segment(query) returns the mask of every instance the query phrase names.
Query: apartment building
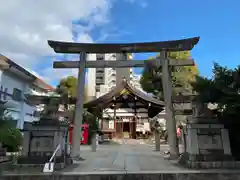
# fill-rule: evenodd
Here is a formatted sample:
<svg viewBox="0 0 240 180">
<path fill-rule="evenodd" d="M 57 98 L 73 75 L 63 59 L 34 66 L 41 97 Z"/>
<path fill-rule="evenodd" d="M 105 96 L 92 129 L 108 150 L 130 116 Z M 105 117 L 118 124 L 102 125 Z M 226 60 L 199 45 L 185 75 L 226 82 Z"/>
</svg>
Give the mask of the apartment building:
<svg viewBox="0 0 240 180">
<path fill-rule="evenodd" d="M 26 103 L 25 99 L 27 94 L 36 95 L 47 95 L 55 89 L 25 69 L 14 62 L 8 58 L 0 54 L 0 102 L 5 103 L 5 107 L 8 109 L 9 113 L 13 118 L 17 127 L 21 129 L 23 128 L 24 122 L 31 122 L 40 118 L 35 115 L 37 110 L 42 107 L 37 106 L 33 106 Z"/>
<path fill-rule="evenodd" d="M 130 81 L 129 81 L 132 86 L 141 91 L 144 92 L 142 88 L 140 83 L 141 75 L 137 74 L 134 73 L 132 69 L 130 69 Z"/>
<path fill-rule="evenodd" d="M 123 77 L 127 80 L 130 81 L 137 81 L 135 77 L 132 77 L 132 69 L 130 68 L 89 68 L 88 71 L 88 81 L 87 85 L 89 100 L 100 97 L 108 92 L 118 84 L 122 81 Z M 88 56 L 88 60 L 91 61 L 101 61 L 105 60 L 110 61 L 124 60 L 125 59 L 130 60 L 133 58 L 129 55 L 126 56 L 128 57 L 123 57 L 127 55 L 123 54 L 119 54 L 113 53 L 111 54 L 89 54 Z"/>
</svg>

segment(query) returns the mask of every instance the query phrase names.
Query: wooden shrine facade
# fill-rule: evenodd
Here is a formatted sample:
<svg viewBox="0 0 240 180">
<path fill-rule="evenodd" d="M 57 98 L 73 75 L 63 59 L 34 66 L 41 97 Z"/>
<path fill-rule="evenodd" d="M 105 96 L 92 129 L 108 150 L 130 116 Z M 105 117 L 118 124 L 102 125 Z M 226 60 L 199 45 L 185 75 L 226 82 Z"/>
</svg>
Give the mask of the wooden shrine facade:
<svg viewBox="0 0 240 180">
<path fill-rule="evenodd" d="M 148 123 L 148 118 L 156 116 L 160 112 L 164 109 L 164 104 L 163 102 L 149 96 L 143 92 L 137 89 L 132 86 L 125 80 L 124 80 L 108 93 L 100 97 L 85 104 L 85 106 L 88 110 L 90 112 L 94 114 L 98 113 L 100 116 L 101 131 L 105 134 L 107 134 L 111 137 L 116 136 L 123 137 L 127 137 L 135 139 L 137 136 L 137 126 L 140 126 L 141 124 Z"/>
</svg>

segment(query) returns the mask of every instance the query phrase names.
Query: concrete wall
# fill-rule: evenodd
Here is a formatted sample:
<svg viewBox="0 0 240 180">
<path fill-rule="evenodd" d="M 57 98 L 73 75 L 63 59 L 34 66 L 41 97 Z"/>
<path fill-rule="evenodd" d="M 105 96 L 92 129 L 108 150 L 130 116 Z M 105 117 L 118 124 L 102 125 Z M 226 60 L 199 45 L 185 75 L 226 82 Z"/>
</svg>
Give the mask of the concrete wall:
<svg viewBox="0 0 240 180">
<path fill-rule="evenodd" d="M 2 92 L 0 98 L 1 101 L 6 101 L 8 102 L 4 105 L 9 109 L 9 115 L 11 115 L 16 121 L 17 119 L 17 127 L 22 129 L 24 124 L 24 122 L 31 122 L 38 119 L 38 117 L 34 117 L 33 114 L 37 109 L 36 107 L 32 106 L 29 105 L 24 102 L 24 94 L 35 94 L 42 95 L 46 94 L 46 93 L 42 91 L 37 87 L 30 83 L 32 82 L 27 82 L 11 74 L 0 70 L 0 91 Z M 21 93 L 22 99 L 18 101 L 14 100 L 13 97 L 13 93 L 15 88 L 21 91 Z"/>
</svg>

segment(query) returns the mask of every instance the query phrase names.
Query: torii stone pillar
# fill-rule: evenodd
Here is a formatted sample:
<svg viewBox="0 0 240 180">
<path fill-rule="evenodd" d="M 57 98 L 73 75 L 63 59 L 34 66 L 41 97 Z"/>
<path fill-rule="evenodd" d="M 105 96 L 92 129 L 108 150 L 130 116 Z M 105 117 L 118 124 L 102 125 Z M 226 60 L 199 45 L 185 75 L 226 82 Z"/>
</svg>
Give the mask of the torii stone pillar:
<svg viewBox="0 0 240 180">
<path fill-rule="evenodd" d="M 83 114 L 84 96 L 85 78 L 85 74 L 86 70 L 85 66 L 86 62 L 86 54 L 85 52 L 81 52 L 80 55 L 80 59 L 78 71 L 78 81 L 76 97 L 75 114 L 73 124 L 73 135 L 72 144 L 71 157 L 74 158 L 78 158 L 80 154 L 80 143 L 82 136 L 82 129 L 81 127 L 83 119 Z"/>
<path fill-rule="evenodd" d="M 172 84 L 171 73 L 169 67 L 169 60 L 167 60 L 167 52 L 162 51 L 161 53 L 160 51 L 160 56 L 162 68 L 162 81 L 163 87 L 164 101 L 166 105 L 166 121 L 168 137 L 168 141 L 170 148 L 170 158 L 172 159 L 176 159 L 179 155 L 179 149 L 177 141 L 176 128 L 176 124 L 173 106 L 172 99 L 172 92 L 173 92 L 172 88 Z"/>
</svg>

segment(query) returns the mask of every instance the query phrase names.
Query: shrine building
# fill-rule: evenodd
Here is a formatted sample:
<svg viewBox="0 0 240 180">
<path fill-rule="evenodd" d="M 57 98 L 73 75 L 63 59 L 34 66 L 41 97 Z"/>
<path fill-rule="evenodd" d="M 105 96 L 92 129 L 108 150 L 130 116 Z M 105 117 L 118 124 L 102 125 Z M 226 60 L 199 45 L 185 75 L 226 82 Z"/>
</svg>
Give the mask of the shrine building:
<svg viewBox="0 0 240 180">
<path fill-rule="evenodd" d="M 104 135 L 110 138 L 115 137 L 133 138 L 134 139 L 141 135 L 150 133 L 150 126 L 149 119 L 155 116 L 161 112 L 164 108 L 164 102 L 158 100 L 154 98 L 135 88 L 127 81 L 125 79 L 109 92 L 102 96 L 94 100 L 87 102 L 84 106 L 90 112 L 94 114 L 98 114 L 100 116 L 99 121 L 99 125 L 101 130 Z"/>
</svg>

